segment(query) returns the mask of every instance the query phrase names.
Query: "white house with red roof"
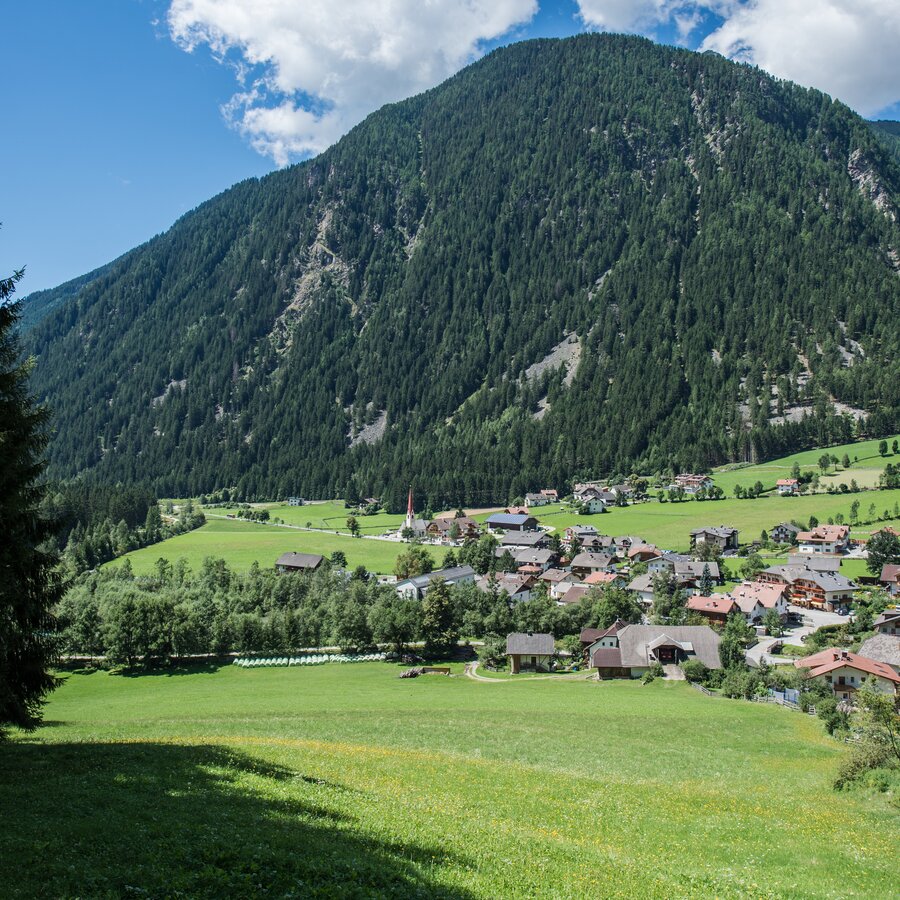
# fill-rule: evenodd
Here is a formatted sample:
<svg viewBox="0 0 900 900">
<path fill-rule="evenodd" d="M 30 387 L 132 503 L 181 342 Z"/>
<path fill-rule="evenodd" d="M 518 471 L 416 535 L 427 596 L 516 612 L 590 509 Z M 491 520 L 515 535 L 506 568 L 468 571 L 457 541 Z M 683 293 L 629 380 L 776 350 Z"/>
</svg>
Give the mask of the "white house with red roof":
<svg viewBox="0 0 900 900">
<path fill-rule="evenodd" d="M 842 700 L 853 700 L 856 692 L 865 680 L 872 678 L 878 691 L 884 694 L 895 694 L 900 686 L 900 676 L 888 664 L 862 656 L 841 648 L 829 648 L 813 655 L 795 660 L 795 667 L 809 670 L 807 678 L 830 684 L 835 695 Z"/>
<path fill-rule="evenodd" d="M 806 554 L 824 553 L 829 554 L 842 554 L 848 549 L 850 529 L 848 525 L 820 525 L 808 531 L 802 531 L 797 534 L 798 552 Z"/>
<path fill-rule="evenodd" d="M 705 618 L 711 624 L 724 624 L 730 614 L 738 610 L 736 603 L 729 595 L 725 594 L 706 596 L 697 594 L 688 598 L 685 605 L 687 610 L 698 613 Z"/>
<path fill-rule="evenodd" d="M 797 479 L 790 478 L 788 479 L 781 479 L 777 480 L 776 485 L 777 491 L 780 496 L 791 496 L 796 494 L 799 489 L 799 484 Z"/>
<path fill-rule="evenodd" d="M 777 583 L 744 582 L 731 591 L 730 595 L 750 624 L 757 624 L 769 609 L 774 610 L 784 622 L 787 618 L 789 605 L 786 585 Z"/>
</svg>

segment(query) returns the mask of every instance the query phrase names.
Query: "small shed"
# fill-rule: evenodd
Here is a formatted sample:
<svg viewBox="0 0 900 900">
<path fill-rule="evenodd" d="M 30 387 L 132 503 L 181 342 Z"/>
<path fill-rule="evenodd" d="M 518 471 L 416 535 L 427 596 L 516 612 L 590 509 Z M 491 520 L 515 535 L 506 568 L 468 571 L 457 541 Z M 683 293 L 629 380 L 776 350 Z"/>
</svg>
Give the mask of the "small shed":
<svg viewBox="0 0 900 900">
<path fill-rule="evenodd" d="M 552 661 L 555 651 L 555 640 L 553 634 L 526 632 L 526 633 L 510 633 L 507 638 L 507 655 L 510 660 L 511 673 L 516 674 L 522 671 L 550 671 Z"/>
</svg>

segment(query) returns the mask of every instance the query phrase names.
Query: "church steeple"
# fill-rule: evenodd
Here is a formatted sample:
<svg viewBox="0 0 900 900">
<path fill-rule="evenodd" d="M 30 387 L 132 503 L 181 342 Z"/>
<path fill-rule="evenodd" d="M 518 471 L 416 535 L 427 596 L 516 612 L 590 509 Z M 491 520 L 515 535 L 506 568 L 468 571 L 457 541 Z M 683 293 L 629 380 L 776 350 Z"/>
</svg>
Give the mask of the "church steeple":
<svg viewBox="0 0 900 900">
<path fill-rule="evenodd" d="M 413 492 L 411 486 L 408 495 L 408 503 L 405 523 L 405 527 L 412 529 L 415 517 L 414 515 L 413 500 Z"/>
</svg>

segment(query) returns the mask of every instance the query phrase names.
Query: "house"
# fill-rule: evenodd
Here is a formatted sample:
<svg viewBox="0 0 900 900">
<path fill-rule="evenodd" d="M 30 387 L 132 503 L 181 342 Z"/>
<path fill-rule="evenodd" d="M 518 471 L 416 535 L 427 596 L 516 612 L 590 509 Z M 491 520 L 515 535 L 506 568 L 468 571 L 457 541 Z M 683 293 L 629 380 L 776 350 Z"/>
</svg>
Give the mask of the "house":
<svg viewBox="0 0 900 900">
<path fill-rule="evenodd" d="M 772 541 L 779 544 L 795 544 L 797 535 L 802 530 L 797 526 L 788 522 L 782 522 L 770 529 L 769 536 Z"/>
<path fill-rule="evenodd" d="M 834 572 L 821 572 L 802 566 L 789 564 L 767 568 L 757 575 L 756 581 L 766 584 L 779 584 L 785 586 L 788 602 L 799 606 L 832 611 L 852 601 L 852 595 L 857 586 L 844 576 Z"/>
<path fill-rule="evenodd" d="M 802 531 L 797 534 L 797 541 L 800 553 L 818 554 L 816 553 L 841 554 L 848 549 L 850 529 L 848 525 L 820 525 L 808 531 Z"/>
<path fill-rule="evenodd" d="M 582 501 L 581 501 L 584 508 L 588 514 L 598 514 L 606 512 L 607 501 L 601 497 L 595 496 Z"/>
<path fill-rule="evenodd" d="M 525 506 L 528 508 L 545 506 L 550 503 L 550 499 L 542 492 L 540 493 L 529 493 L 525 495 Z"/>
<path fill-rule="evenodd" d="M 738 539 L 739 531 L 735 528 L 723 525 L 715 527 L 708 526 L 692 530 L 690 534 L 690 542 L 692 550 L 703 543 L 714 545 L 722 551 L 729 550 L 737 550 L 739 544 Z"/>
<path fill-rule="evenodd" d="M 885 564 L 882 569 L 879 578 L 879 583 L 883 586 L 890 596 L 895 597 L 900 595 L 900 565 L 896 564 Z"/>
<path fill-rule="evenodd" d="M 792 496 L 797 494 L 799 490 L 799 484 L 798 479 L 790 478 L 788 479 L 781 479 L 777 480 L 776 485 L 777 493 L 781 496 Z"/>
<path fill-rule="evenodd" d="M 291 551 L 283 554 L 279 557 L 275 564 L 275 568 L 279 573 L 302 572 L 311 572 L 317 570 L 322 564 L 324 560 L 323 556 L 316 554 L 299 553 Z"/>
<path fill-rule="evenodd" d="M 885 664 L 891 667 L 895 673 L 900 674 L 900 634 L 894 635 L 879 633 L 863 642 L 859 649 L 859 655 Z"/>
<path fill-rule="evenodd" d="M 841 648 L 829 648 L 813 655 L 795 660 L 795 667 L 809 670 L 806 678 L 830 684 L 836 697 L 842 700 L 853 700 L 856 692 L 862 683 L 869 678 L 874 678 L 877 692 L 885 694 L 895 694 L 900 684 L 900 676 L 888 664 L 874 660 Z"/>
<path fill-rule="evenodd" d="M 615 636 L 622 628 L 626 627 L 627 623 L 620 619 L 616 619 L 614 623 L 606 629 L 588 628 L 582 629 L 579 638 L 584 651 L 588 651 L 595 646 L 618 647 L 618 642 Z"/>
<path fill-rule="evenodd" d="M 299 507 L 304 505 L 304 501 L 302 497 L 293 496 L 288 498 L 287 502 L 289 506 L 294 507 Z"/>
<path fill-rule="evenodd" d="M 532 596 L 532 589 L 535 583 L 535 579 L 531 575 L 515 573 L 497 573 L 493 577 L 489 575 L 481 577 L 475 582 L 478 589 L 485 593 L 490 593 L 493 588 L 496 592 L 506 591 L 510 601 L 517 603 L 530 600 Z"/>
<path fill-rule="evenodd" d="M 542 574 L 539 579 L 547 584 L 549 594 L 552 599 L 558 599 L 563 596 L 571 585 L 580 583 L 580 578 L 569 571 L 552 568 Z"/>
<path fill-rule="evenodd" d="M 511 553 L 519 568 L 526 566 L 533 566 L 538 568 L 538 574 L 545 572 L 553 566 L 558 559 L 558 554 L 551 550 L 547 549 L 537 549 L 525 548 L 516 550 Z M 500 555 L 506 554 L 508 548 L 501 551 Z"/>
<path fill-rule="evenodd" d="M 716 585 L 721 582 L 721 574 L 719 564 L 714 561 L 680 560 L 674 563 L 673 570 L 677 580 L 685 586 L 698 587 L 706 570 Z"/>
<path fill-rule="evenodd" d="M 527 506 L 511 506 L 504 509 L 503 513 L 510 515 L 528 515 L 529 511 Z"/>
<path fill-rule="evenodd" d="M 621 573 L 601 571 L 595 571 L 590 574 L 584 579 L 583 584 L 590 586 L 588 587 L 613 585 L 619 587 L 624 586 L 626 582 Z"/>
<path fill-rule="evenodd" d="M 395 589 L 400 596 L 416 599 L 421 599 L 427 592 L 434 580 L 441 580 L 449 585 L 466 584 L 475 582 L 475 572 L 469 565 L 464 565 L 435 571 L 425 574 L 404 579 L 395 583 Z"/>
<path fill-rule="evenodd" d="M 457 540 L 464 540 L 469 537 L 478 537 L 479 529 L 477 522 L 469 517 L 464 516 L 455 518 L 445 517 L 436 518 L 427 524 L 426 531 L 429 536 L 437 538 L 443 541 L 452 541 L 451 532 L 456 525 Z"/>
<path fill-rule="evenodd" d="M 600 679 L 616 677 L 641 677 L 654 663 L 667 664 L 676 664 L 692 659 L 698 659 L 713 670 L 721 668 L 719 653 L 720 636 L 709 626 L 681 626 L 627 625 L 614 635 L 617 646 L 598 646 L 590 651 L 590 665 L 598 669 Z"/>
<path fill-rule="evenodd" d="M 522 548 L 543 549 L 549 547 L 549 540 L 548 535 L 544 532 L 537 531 L 531 532 L 522 532 L 508 531 L 500 537 L 500 548 Z"/>
<path fill-rule="evenodd" d="M 627 551 L 627 559 L 632 563 L 648 562 L 653 559 L 659 558 L 661 554 L 658 548 L 652 545 L 644 544 L 637 544 L 630 547 Z"/>
<path fill-rule="evenodd" d="M 672 553 L 662 553 L 660 556 L 648 562 L 648 571 L 652 574 L 659 574 L 665 572 L 673 572 L 677 562 L 687 562 L 691 561 L 691 557 L 682 554 Z"/>
<path fill-rule="evenodd" d="M 714 486 L 714 481 L 710 476 L 687 473 L 676 475 L 674 482 L 669 488 L 681 488 L 687 494 L 693 495 L 698 493 L 702 490 L 708 490 Z"/>
<path fill-rule="evenodd" d="M 793 553 L 789 558 L 789 564 L 794 565 L 800 565 L 815 571 L 824 572 L 839 572 L 841 564 L 841 557 L 836 557 L 811 554 Z"/>
<path fill-rule="evenodd" d="M 543 489 L 539 492 L 546 497 L 549 503 L 555 503 L 559 501 L 559 497 L 557 489 Z"/>
<path fill-rule="evenodd" d="M 877 617 L 873 623 L 873 629 L 882 635 L 900 636 L 900 610 L 896 609 L 886 610 Z"/>
<path fill-rule="evenodd" d="M 486 521 L 487 527 L 491 530 L 516 531 L 520 532 L 529 531 L 535 531 L 538 527 L 538 520 L 532 516 L 525 514 L 494 513 Z"/>
<path fill-rule="evenodd" d="M 561 606 L 576 604 L 580 602 L 590 589 L 590 586 L 583 584 L 572 584 L 561 596 L 557 598 L 557 604 Z"/>
<path fill-rule="evenodd" d="M 696 612 L 703 616 L 711 624 L 718 624 L 723 625 L 727 622 L 728 616 L 739 609 L 733 598 L 726 594 L 714 596 L 694 595 L 688 598 L 685 605 L 689 611 Z"/>
<path fill-rule="evenodd" d="M 555 651 L 555 641 L 552 634 L 527 632 L 525 633 L 512 633 L 507 636 L 507 644 L 506 653 L 510 660 L 511 673 L 516 674 L 522 671 L 550 671 Z"/>
<path fill-rule="evenodd" d="M 614 566 L 615 558 L 608 554 L 588 552 L 580 552 L 571 560 L 570 567 L 572 573 L 578 576 L 582 579 L 593 572 L 602 571 L 612 571 Z"/>
<path fill-rule="evenodd" d="M 750 624 L 758 624 L 769 609 L 775 610 L 782 622 L 786 621 L 788 614 L 788 602 L 786 585 L 776 583 L 744 582 L 729 593 Z"/>
<path fill-rule="evenodd" d="M 620 556 L 625 557 L 630 549 L 636 545 L 645 545 L 649 542 L 640 537 L 632 535 L 622 535 L 613 538 L 613 545 L 616 551 Z"/>
<path fill-rule="evenodd" d="M 653 576 L 648 573 L 635 578 L 627 585 L 627 589 L 635 593 L 637 601 L 646 608 L 652 607 L 653 599 Z"/>
</svg>

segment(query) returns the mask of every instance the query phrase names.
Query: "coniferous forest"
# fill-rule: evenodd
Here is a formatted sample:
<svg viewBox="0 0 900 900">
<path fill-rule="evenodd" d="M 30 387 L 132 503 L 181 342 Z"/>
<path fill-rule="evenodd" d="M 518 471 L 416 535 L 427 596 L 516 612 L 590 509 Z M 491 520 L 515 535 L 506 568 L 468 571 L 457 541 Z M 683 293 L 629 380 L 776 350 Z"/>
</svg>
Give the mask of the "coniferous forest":
<svg viewBox="0 0 900 900">
<path fill-rule="evenodd" d="M 563 40 L 533 40 L 497 50 L 430 92 L 379 110 L 318 158 L 234 187 L 183 217 L 168 231 L 82 279 L 34 298 L 24 342 L 37 359 L 32 385 L 54 411 L 51 476 L 91 475 L 108 483 L 146 484 L 159 496 L 184 496 L 233 487 L 239 499 L 380 495 L 389 509 L 402 508 L 409 483 L 432 509 L 502 500 L 540 486 L 563 487 L 579 476 L 706 467 L 900 430 L 900 161 L 891 127 L 874 128 L 838 101 L 721 57 L 660 46 L 639 38 L 591 34 Z"/>
</svg>

